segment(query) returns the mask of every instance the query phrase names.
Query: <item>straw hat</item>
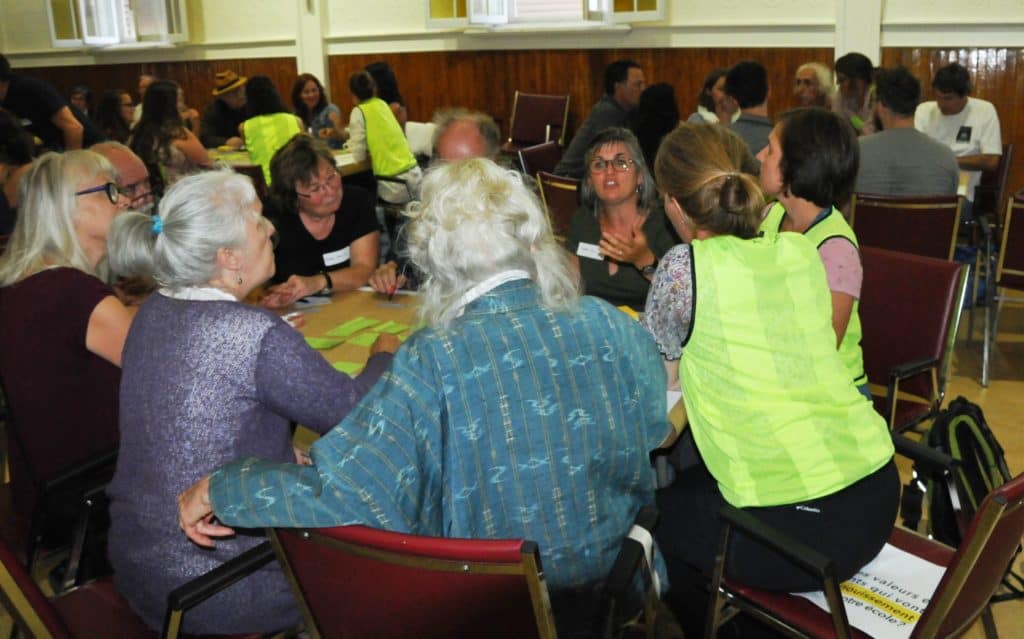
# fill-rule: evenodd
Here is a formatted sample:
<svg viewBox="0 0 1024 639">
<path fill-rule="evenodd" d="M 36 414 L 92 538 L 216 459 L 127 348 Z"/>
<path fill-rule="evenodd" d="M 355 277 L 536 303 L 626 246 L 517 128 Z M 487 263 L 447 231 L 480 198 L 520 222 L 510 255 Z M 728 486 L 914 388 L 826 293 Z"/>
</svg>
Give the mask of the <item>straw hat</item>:
<svg viewBox="0 0 1024 639">
<path fill-rule="evenodd" d="M 244 76 L 239 76 L 232 70 L 226 70 L 215 73 L 215 87 L 212 91 L 212 96 L 219 96 L 234 90 L 245 85 L 248 79 Z"/>
</svg>

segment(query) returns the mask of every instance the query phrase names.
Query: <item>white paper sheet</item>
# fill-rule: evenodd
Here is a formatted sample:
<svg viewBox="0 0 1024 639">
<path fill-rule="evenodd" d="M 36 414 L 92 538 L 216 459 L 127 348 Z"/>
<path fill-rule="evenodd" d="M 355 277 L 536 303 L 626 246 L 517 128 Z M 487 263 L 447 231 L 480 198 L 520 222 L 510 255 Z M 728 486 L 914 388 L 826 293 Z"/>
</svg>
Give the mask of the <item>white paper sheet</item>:
<svg viewBox="0 0 1024 639">
<path fill-rule="evenodd" d="M 851 579 L 840 584 L 848 618 L 851 625 L 873 637 L 889 639 L 907 639 L 934 592 L 945 570 L 943 567 L 924 560 L 886 543 L 877 557 L 864 567 Z M 823 592 L 794 593 L 809 600 L 827 612 L 828 606 Z"/>
</svg>

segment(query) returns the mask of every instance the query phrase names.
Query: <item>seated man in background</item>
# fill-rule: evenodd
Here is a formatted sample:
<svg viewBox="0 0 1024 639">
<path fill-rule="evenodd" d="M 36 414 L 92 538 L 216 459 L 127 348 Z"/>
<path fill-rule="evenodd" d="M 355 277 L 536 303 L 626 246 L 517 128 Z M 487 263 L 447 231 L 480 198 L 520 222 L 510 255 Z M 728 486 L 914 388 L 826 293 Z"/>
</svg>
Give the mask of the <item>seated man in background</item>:
<svg viewBox="0 0 1024 639">
<path fill-rule="evenodd" d="M 215 86 L 211 93 L 216 99 L 207 108 L 201 117 L 199 138 L 205 148 L 213 148 L 223 146 L 240 147 L 244 143 L 239 134 L 239 125 L 247 119 L 246 104 L 246 87 L 247 77 L 238 75 L 232 69 L 215 73 Z"/>
<path fill-rule="evenodd" d="M 435 162 L 447 162 L 479 157 L 494 160 L 500 151 L 501 138 L 500 131 L 493 119 L 484 113 L 462 109 L 450 109 L 437 112 L 434 118 L 435 129 L 432 156 Z M 399 288 L 415 288 L 419 278 L 407 265 L 408 259 L 405 245 L 404 224 L 397 224 L 392 256 L 376 270 L 368 282 L 378 293 L 391 294 Z"/>
<path fill-rule="evenodd" d="M 756 156 L 768 143 L 768 137 L 774 127 L 767 113 L 767 100 L 769 92 L 766 69 L 761 63 L 754 61 L 742 61 L 733 66 L 726 75 L 725 92 L 736 101 L 740 109 L 740 117 L 729 125 L 730 129 L 736 133 L 743 139 L 752 155 Z M 760 166 L 760 162 L 755 162 L 756 167 Z"/>
<path fill-rule="evenodd" d="M 854 192 L 900 196 L 926 196 L 956 194 L 960 172 L 955 157 L 949 148 L 914 128 L 914 115 L 920 96 L 920 82 L 905 68 L 901 66 L 891 69 L 879 69 L 875 75 L 875 115 L 883 130 L 873 135 L 859 137 L 861 161 L 854 188 Z"/>
<path fill-rule="evenodd" d="M 638 63 L 631 60 L 618 60 L 608 65 L 605 71 L 604 84 L 605 95 L 595 104 L 587 118 L 578 128 L 575 135 L 553 171 L 557 174 L 581 180 L 586 169 L 584 157 L 596 135 L 607 128 L 626 126 L 630 112 L 639 105 L 641 95 L 646 85 L 644 74 Z"/>
<path fill-rule="evenodd" d="M 129 209 L 144 213 L 151 213 L 155 203 L 148 172 L 144 163 L 128 146 L 117 142 L 107 141 L 92 146 L 90 150 L 104 156 L 114 167 L 117 174 L 117 184 L 120 194 L 129 198 Z"/>
<path fill-rule="evenodd" d="M 796 106 L 812 106 L 830 108 L 835 89 L 831 69 L 820 63 L 814 62 L 809 62 L 801 65 L 796 71 L 794 93 Z"/>
<path fill-rule="evenodd" d="M 24 121 L 31 122 L 26 127 L 29 132 L 40 139 L 44 148 L 57 151 L 85 148 L 104 139 L 103 135 L 84 113 L 68 103 L 50 83 L 42 80 L 13 73 L 6 56 L 0 54 L 0 106 Z"/>
<path fill-rule="evenodd" d="M 952 149 L 960 169 L 971 173 L 966 194 L 968 206 L 973 202 L 975 188 L 980 181 L 981 171 L 994 171 L 998 166 L 1002 150 L 1000 123 L 994 106 L 990 102 L 969 96 L 971 89 L 970 77 L 965 67 L 955 62 L 938 70 L 932 82 L 936 100 L 920 103 L 915 114 L 915 127 L 926 134 Z"/>
<path fill-rule="evenodd" d="M 421 318 L 427 326 L 410 337 L 396 353 L 390 369 L 340 424 L 311 447 L 312 467 L 244 458 L 221 468 L 179 495 L 180 526 L 193 541 L 207 547 L 232 527 L 360 525 L 415 534 L 464 538 L 525 538 L 538 542 L 560 636 L 589 635 L 600 587 L 638 510 L 654 498 L 654 476 L 647 455 L 673 433 L 666 419 L 666 372 L 653 342 L 638 323 L 600 299 L 579 296 L 576 282 L 539 202 L 519 177 L 487 160 L 473 159 L 435 167 L 423 182 L 423 201 L 409 220 L 409 249 L 413 263 L 427 276 L 422 287 Z M 663 573 L 662 557 L 655 555 L 655 568 Z"/>
</svg>

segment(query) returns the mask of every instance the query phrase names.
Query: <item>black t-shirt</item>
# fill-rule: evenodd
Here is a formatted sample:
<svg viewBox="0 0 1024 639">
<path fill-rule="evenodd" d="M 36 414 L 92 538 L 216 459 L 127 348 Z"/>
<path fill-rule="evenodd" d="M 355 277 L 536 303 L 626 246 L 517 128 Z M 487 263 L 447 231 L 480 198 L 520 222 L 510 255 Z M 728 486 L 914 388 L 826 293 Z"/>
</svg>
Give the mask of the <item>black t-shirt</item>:
<svg viewBox="0 0 1024 639">
<path fill-rule="evenodd" d="M 105 138 L 95 125 L 79 110 L 65 100 L 52 85 L 36 78 L 12 75 L 6 96 L 2 103 L 3 108 L 24 119 L 30 120 L 31 124 L 25 128 L 42 141 L 44 147 L 55 150 L 64 150 L 63 131 L 51 121 L 54 115 L 64 107 L 69 107 L 72 113 L 84 127 L 82 146 L 86 148 Z"/>
<path fill-rule="evenodd" d="M 374 200 L 368 192 L 356 186 L 345 186 L 341 204 L 337 212 L 334 225 L 329 235 L 322 240 L 315 239 L 306 229 L 297 214 L 275 212 L 268 204 L 267 216 L 273 220 L 279 237 L 279 243 L 275 250 L 275 274 L 272 281 L 280 282 L 295 274 L 303 276 L 314 275 L 324 270 L 333 271 L 349 266 L 348 248 L 356 240 L 379 229 L 376 217 Z"/>
<path fill-rule="evenodd" d="M 224 144 L 230 137 L 239 137 L 238 126 L 247 119 L 247 111 L 244 107 L 236 110 L 230 108 L 222 99 L 215 99 L 213 103 L 209 105 L 202 115 L 200 122 L 200 140 L 205 148 L 215 148 Z"/>
</svg>

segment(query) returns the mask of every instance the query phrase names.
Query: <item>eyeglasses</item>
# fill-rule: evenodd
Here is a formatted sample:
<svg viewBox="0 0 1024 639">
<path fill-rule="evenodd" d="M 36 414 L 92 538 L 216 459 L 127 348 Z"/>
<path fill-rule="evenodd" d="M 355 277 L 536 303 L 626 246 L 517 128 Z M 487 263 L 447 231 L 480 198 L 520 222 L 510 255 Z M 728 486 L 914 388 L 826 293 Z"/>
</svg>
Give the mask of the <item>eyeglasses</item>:
<svg viewBox="0 0 1024 639">
<path fill-rule="evenodd" d="M 812 86 L 816 86 L 817 84 L 816 80 L 809 78 L 796 78 L 795 83 L 797 87 L 804 86 L 810 87 Z"/>
<path fill-rule="evenodd" d="M 303 193 L 296 190 L 297 196 L 313 199 L 317 199 L 321 197 L 326 193 L 337 189 L 340 184 L 340 174 L 336 171 L 331 171 L 329 176 L 321 177 L 322 183 L 316 183 L 312 184 L 307 192 Z"/>
<path fill-rule="evenodd" d="M 117 187 L 120 193 L 133 200 L 150 195 L 151 187 L 149 176 L 142 179 L 133 183 Z"/>
<path fill-rule="evenodd" d="M 101 192 L 105 192 L 109 200 L 113 204 L 117 204 L 120 193 L 120 191 L 116 184 L 112 182 L 108 182 L 104 184 L 79 191 L 73 194 L 77 196 Z"/>
<path fill-rule="evenodd" d="M 589 163 L 589 168 L 592 173 L 603 173 L 610 165 L 617 172 L 626 172 L 635 164 L 634 160 L 621 157 L 617 157 L 608 161 L 603 158 L 595 158 Z"/>
</svg>

